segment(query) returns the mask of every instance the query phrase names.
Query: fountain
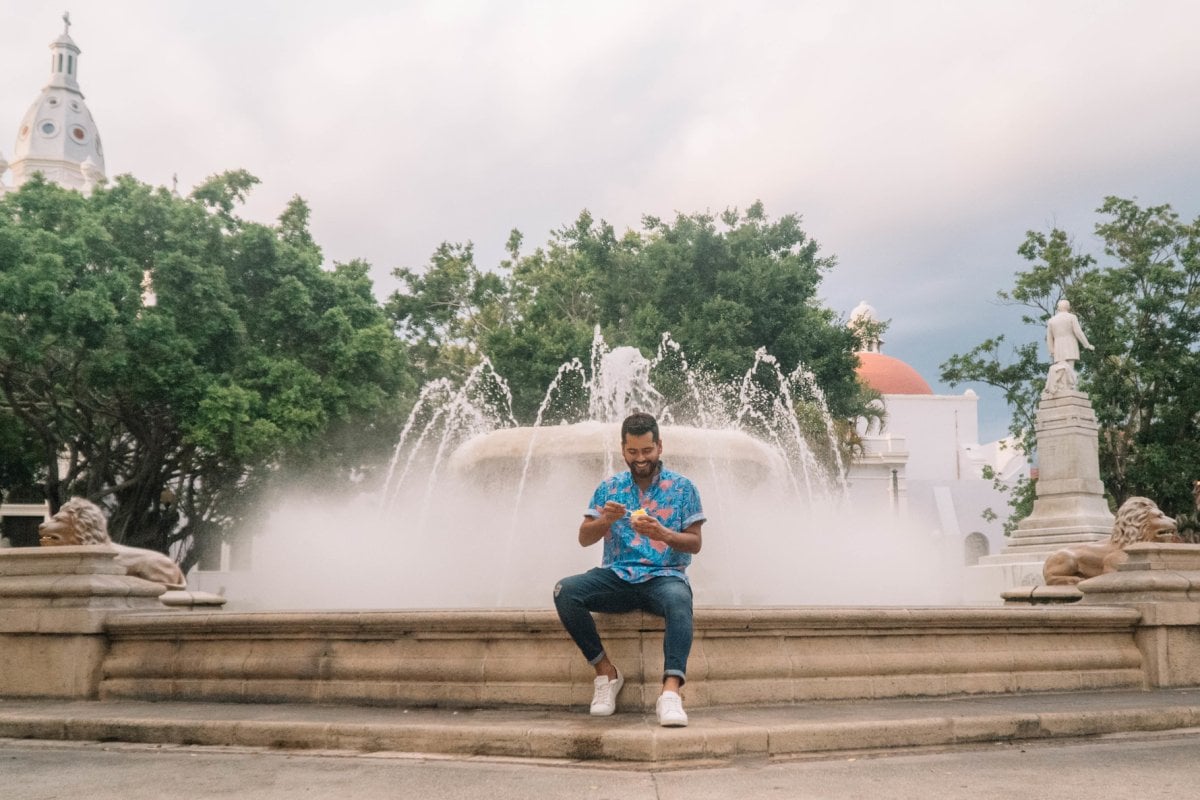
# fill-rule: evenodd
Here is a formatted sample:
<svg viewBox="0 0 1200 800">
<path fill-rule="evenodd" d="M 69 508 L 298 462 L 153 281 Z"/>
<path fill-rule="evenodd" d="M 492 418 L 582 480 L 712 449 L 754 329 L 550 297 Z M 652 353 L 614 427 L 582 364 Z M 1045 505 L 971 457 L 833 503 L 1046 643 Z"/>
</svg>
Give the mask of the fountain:
<svg viewBox="0 0 1200 800">
<path fill-rule="evenodd" d="M 774 358 L 761 349 L 741 380 L 724 384 L 691 367 L 678 344 L 665 334 L 652 360 L 630 347 L 609 348 L 597 331 L 587 369 L 577 358 L 562 365 L 545 393 L 532 426 L 517 426 L 507 385 L 485 359 L 459 387 L 440 380 L 425 387 L 402 432 L 379 494 L 347 505 L 295 498 L 275 513 L 254 541 L 252 578 L 236 585 L 234 605 L 249 608 L 548 608 L 554 580 L 598 564 L 598 550 L 579 548 L 575 535 L 586 502 L 598 481 L 624 466 L 619 453 L 619 421 L 633 410 L 649 410 L 661 420 L 665 462 L 697 483 L 708 515 L 704 550 L 691 567 L 698 605 L 901 604 L 942 605 L 958 601 L 959 558 L 939 536 L 909 529 L 888 508 L 868 509 L 850 504 L 833 423 L 816 382 L 803 368 L 786 375 Z M 810 423 L 807 431 L 798 421 L 797 408 Z"/>
<path fill-rule="evenodd" d="M 590 371 L 574 360 L 563 366 L 539 408 L 534 426 L 516 426 L 505 385 L 485 361 L 460 388 L 438 383 L 426 387 L 390 462 L 386 486 L 351 503 L 293 499 L 256 538 L 254 570 L 240 587 L 230 582 L 228 611 L 149 611 L 155 600 L 91 548 L 16 549 L 0 553 L 0 607 L 19 609 L 0 626 L 0 695 L 222 702 L 340 703 L 403 706 L 584 708 L 594 677 L 550 608 L 550 589 L 557 578 L 599 563 L 598 551 L 577 546 L 575 532 L 594 483 L 617 464 L 615 420 L 635 406 L 651 408 L 663 423 L 664 458 L 692 472 L 708 511 L 704 548 L 689 571 L 696 587 L 696 627 L 687 684 L 688 708 L 832 699 L 1198 685 L 1197 659 L 1165 659 L 1165 647 L 1193 647 L 1196 622 L 1188 589 L 1148 601 L 1145 586 L 1119 582 L 1102 585 L 1113 606 L 953 608 L 962 562 L 940 551 L 933 537 L 904 529 L 894 515 L 849 504 L 836 462 L 816 455 L 793 410 L 829 424 L 815 386 L 801 371 L 788 375 L 763 351 L 740 384 L 720 386 L 693 372 L 668 338 L 652 361 L 621 347 L 611 351 L 597 337 Z M 661 619 L 637 613 L 599 618 L 603 641 L 627 676 L 618 711 L 652 710 L 662 672 Z M 1200 582 L 1200 554 L 1155 550 L 1188 546 L 1142 544 L 1131 548 L 1130 562 L 1142 572 L 1183 570 L 1185 588 Z M 570 752 L 606 758 L 605 733 L 584 717 L 551 735 Z M 509 752 L 502 742 L 474 744 L 475 753 Z M 833 432 L 816 424 L 817 452 Z"/>
</svg>

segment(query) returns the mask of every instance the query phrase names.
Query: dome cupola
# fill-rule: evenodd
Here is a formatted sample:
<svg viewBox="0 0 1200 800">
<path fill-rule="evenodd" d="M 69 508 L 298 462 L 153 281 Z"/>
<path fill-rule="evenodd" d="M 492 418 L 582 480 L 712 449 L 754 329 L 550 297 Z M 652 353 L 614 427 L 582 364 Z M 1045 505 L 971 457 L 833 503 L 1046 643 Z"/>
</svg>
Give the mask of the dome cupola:
<svg viewBox="0 0 1200 800">
<path fill-rule="evenodd" d="M 41 172 L 47 180 L 69 188 L 85 190 L 104 178 L 104 156 L 97 128 L 79 87 L 78 76 L 80 50 L 69 34 L 70 21 L 69 14 L 63 14 L 64 29 L 62 34 L 51 43 L 50 78 L 21 121 L 10 167 L 15 185 L 20 186 L 36 172 Z M 90 161 L 86 175 L 83 165 Z"/>
<path fill-rule="evenodd" d="M 855 334 L 859 341 L 860 351 L 880 353 L 883 342 L 879 334 L 880 329 L 878 315 L 874 307 L 863 300 L 852 310 L 847 325 Z"/>
</svg>

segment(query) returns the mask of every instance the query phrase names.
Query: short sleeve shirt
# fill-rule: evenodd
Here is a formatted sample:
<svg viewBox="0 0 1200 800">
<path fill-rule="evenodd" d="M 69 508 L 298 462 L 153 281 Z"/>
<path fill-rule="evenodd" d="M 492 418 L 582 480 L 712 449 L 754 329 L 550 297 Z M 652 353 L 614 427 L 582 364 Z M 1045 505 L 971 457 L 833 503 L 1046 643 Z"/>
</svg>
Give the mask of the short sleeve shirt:
<svg viewBox="0 0 1200 800">
<path fill-rule="evenodd" d="M 691 560 L 691 554 L 678 551 L 661 542 L 647 539 L 635 533 L 630 522 L 630 512 L 642 508 L 657 519 L 667 529 L 678 532 L 699 521 L 705 520 L 698 491 L 689 479 L 678 473 L 660 467 L 659 473 L 645 493 L 640 490 L 629 471 L 619 473 L 601 483 L 595 491 L 585 515 L 597 519 L 607 501 L 620 502 L 627 510 L 625 517 L 614 522 L 605 536 L 602 565 L 630 583 L 640 583 L 658 576 L 675 576 L 687 580 L 685 571 Z"/>
</svg>

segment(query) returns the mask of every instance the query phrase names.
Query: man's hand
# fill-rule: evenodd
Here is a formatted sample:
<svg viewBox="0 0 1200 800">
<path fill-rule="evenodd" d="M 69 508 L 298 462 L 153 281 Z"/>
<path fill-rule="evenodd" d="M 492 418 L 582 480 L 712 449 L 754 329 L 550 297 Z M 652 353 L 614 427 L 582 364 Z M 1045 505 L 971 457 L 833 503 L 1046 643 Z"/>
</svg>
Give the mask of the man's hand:
<svg viewBox="0 0 1200 800">
<path fill-rule="evenodd" d="M 637 534 L 653 541 L 660 542 L 678 551 L 694 554 L 699 552 L 702 544 L 701 533 L 702 522 L 696 522 L 683 531 L 675 531 L 663 526 L 655 516 L 650 514 L 633 517 L 630 524 Z"/>
<path fill-rule="evenodd" d="M 602 539 L 608 534 L 612 523 L 624 517 L 627 510 L 623 504 L 613 501 L 608 501 L 600 511 L 600 516 L 595 518 L 586 516 L 580 526 L 578 538 L 580 544 L 586 547 Z"/>
<path fill-rule="evenodd" d="M 666 543 L 669 532 L 653 515 L 646 514 L 644 515 L 638 515 L 631 518 L 631 525 L 637 534 L 649 539 Z"/>
<path fill-rule="evenodd" d="M 623 504 L 613 501 L 608 501 L 601 510 L 601 519 L 610 525 L 614 522 L 624 517 L 626 513 L 626 508 Z"/>
</svg>

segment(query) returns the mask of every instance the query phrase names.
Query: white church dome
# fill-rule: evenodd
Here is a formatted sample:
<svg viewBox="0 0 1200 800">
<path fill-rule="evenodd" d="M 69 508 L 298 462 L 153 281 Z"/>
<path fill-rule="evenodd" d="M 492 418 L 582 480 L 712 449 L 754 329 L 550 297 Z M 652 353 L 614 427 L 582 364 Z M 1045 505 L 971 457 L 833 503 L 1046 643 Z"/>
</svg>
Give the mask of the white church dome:
<svg viewBox="0 0 1200 800">
<path fill-rule="evenodd" d="M 875 308 L 863 299 L 850 313 L 849 322 L 852 324 L 864 321 L 869 322 L 874 322 L 878 321 L 878 314 Z"/>
<path fill-rule="evenodd" d="M 92 175 L 104 176 L 104 155 L 98 130 L 77 81 L 80 50 L 67 31 L 70 25 L 69 16 L 64 14 L 64 32 L 50 44 L 51 53 L 50 78 L 21 121 L 10 167 L 17 187 L 25 182 L 36 172 L 42 172 L 47 180 L 71 188 L 81 189 L 91 185 L 81 166 L 90 159 Z"/>
</svg>

